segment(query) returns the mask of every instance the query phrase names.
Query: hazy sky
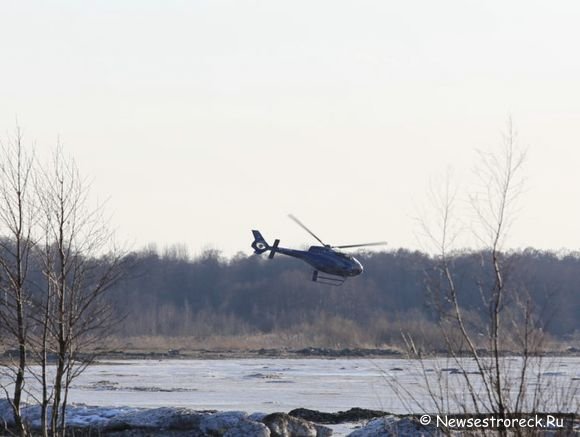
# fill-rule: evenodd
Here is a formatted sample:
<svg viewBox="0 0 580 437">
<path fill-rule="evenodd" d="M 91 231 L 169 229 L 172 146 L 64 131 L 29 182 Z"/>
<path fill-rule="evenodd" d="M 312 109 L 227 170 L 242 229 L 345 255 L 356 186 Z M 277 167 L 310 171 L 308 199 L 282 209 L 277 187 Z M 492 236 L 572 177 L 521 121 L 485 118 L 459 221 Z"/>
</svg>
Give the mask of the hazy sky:
<svg viewBox="0 0 580 437">
<path fill-rule="evenodd" d="M 61 138 L 67 152 L 75 157 L 84 175 L 92 178 L 94 195 L 106 199 L 118 236 L 137 248 L 154 241 L 160 247 L 182 242 L 195 254 L 211 246 L 227 253 L 250 252 L 251 228 L 259 228 L 267 238 L 279 237 L 284 245 L 301 245 L 315 242 L 285 216 L 293 212 L 329 243 L 342 244 L 388 239 L 390 247 L 420 248 L 416 219 L 426 202 L 430 181 L 454 167 L 460 188 L 468 186 L 477 150 L 497 146 L 510 113 L 522 144 L 530 147 L 525 169 L 526 187 L 509 246 L 580 250 L 580 55 L 580 3 L 576 1 L 449 1 L 208 1 L 70 1 L 1 2 L 0 9 L 0 135 L 5 139 L 19 121 L 28 143 L 34 142 L 41 157 Z"/>
</svg>

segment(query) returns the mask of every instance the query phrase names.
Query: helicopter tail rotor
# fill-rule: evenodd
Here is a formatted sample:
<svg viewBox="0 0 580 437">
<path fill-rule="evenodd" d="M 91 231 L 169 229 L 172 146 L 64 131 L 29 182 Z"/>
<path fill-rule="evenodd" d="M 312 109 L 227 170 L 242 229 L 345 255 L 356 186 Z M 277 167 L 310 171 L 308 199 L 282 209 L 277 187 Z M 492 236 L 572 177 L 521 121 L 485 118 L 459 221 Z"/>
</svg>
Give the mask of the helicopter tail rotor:
<svg viewBox="0 0 580 437">
<path fill-rule="evenodd" d="M 270 253 L 268 257 L 269 259 L 273 259 L 273 258 L 275 254 L 280 241 L 279 239 L 275 239 L 274 243 L 272 247 L 270 247 Z"/>
</svg>

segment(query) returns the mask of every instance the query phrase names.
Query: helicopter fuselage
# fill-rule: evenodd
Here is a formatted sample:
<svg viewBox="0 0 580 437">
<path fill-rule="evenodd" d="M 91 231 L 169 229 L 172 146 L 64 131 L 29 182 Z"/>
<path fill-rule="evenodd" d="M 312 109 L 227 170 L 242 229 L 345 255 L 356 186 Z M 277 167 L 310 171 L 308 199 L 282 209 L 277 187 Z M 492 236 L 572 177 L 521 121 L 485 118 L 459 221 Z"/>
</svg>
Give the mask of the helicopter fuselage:
<svg viewBox="0 0 580 437">
<path fill-rule="evenodd" d="M 361 263 L 354 257 L 327 247 L 321 246 L 311 246 L 307 251 L 277 247 L 273 249 L 275 252 L 303 260 L 309 264 L 315 269 L 328 274 L 345 277 L 352 277 L 360 275 L 363 271 Z"/>
</svg>

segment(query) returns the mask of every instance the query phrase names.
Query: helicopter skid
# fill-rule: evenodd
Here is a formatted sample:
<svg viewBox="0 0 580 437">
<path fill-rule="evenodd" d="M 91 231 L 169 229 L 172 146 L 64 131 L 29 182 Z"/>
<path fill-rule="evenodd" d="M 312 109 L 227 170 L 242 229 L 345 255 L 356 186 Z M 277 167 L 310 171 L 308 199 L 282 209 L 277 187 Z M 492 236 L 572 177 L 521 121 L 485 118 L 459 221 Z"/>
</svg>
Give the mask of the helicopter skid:
<svg viewBox="0 0 580 437">
<path fill-rule="evenodd" d="M 341 276 L 333 276 L 335 275 L 327 276 L 321 276 L 317 270 L 314 270 L 313 274 L 312 279 L 313 282 L 317 282 L 321 284 L 335 286 L 340 286 L 345 282 L 346 278 Z"/>
</svg>

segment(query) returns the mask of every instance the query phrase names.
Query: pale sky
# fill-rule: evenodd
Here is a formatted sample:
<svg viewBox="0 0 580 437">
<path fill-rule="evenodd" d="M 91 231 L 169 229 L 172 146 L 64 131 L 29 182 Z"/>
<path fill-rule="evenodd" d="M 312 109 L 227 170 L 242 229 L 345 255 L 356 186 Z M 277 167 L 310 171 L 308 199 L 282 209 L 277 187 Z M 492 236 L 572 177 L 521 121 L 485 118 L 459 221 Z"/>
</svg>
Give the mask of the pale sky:
<svg viewBox="0 0 580 437">
<path fill-rule="evenodd" d="M 526 188 L 508 246 L 580 250 L 580 55 L 580 3 L 576 1 L 448 1 L 273 1 L 71 1 L 3 1 L 0 6 L 0 133 L 3 141 L 19 122 L 28 144 L 34 143 L 39 157 L 47 153 L 60 137 L 66 152 L 74 156 L 83 174 L 93 180 L 94 196 L 109 200 L 108 207 L 117 236 L 137 248 L 154 242 L 161 248 L 177 243 L 186 245 L 193 255 L 212 247 L 231 255 L 239 251 L 250 253 L 251 229 L 260 229 L 267 239 L 280 238 L 283 246 L 300 246 L 316 242 L 286 217 L 293 212 L 327 243 L 342 244 L 387 240 L 390 248 L 422 248 L 415 219 L 425 205 L 431 181 L 453 167 L 461 188 L 468 186 L 477 150 L 497 146 L 510 114 L 529 155 L 525 167 Z"/>
</svg>

